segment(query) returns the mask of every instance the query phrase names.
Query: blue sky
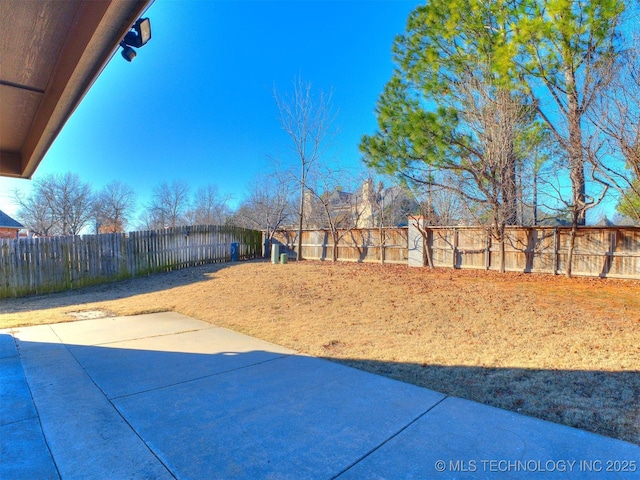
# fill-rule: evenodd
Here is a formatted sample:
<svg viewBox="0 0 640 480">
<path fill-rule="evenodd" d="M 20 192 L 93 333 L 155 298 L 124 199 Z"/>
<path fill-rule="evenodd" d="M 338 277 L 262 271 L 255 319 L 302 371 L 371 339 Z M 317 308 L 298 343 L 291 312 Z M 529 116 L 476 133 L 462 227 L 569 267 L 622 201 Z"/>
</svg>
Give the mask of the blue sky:
<svg viewBox="0 0 640 480">
<path fill-rule="evenodd" d="M 332 91 L 338 134 L 323 161 L 357 169 L 361 167 L 358 145 L 362 135 L 376 130 L 375 103 L 393 69 L 391 49 L 395 35 L 403 33 L 407 16 L 420 1 L 282 1 L 156 0 L 146 14 L 152 22 L 152 40 L 140 50 L 132 63 L 128 63 L 117 53 L 79 106 L 43 160 L 33 180 L 55 173 L 74 172 L 97 190 L 113 180 L 120 180 L 136 189 L 139 205 L 147 202 L 155 185 L 175 179 L 185 180 L 194 188 L 211 183 L 217 185 L 220 192 L 240 201 L 254 177 L 271 169 L 270 157 L 292 162 L 287 135 L 281 129 L 272 90 L 289 93 L 295 76 L 311 82 L 316 90 Z M 12 193 L 16 188 L 28 193 L 31 181 L 0 178 L 0 209 L 14 215 Z"/>
</svg>

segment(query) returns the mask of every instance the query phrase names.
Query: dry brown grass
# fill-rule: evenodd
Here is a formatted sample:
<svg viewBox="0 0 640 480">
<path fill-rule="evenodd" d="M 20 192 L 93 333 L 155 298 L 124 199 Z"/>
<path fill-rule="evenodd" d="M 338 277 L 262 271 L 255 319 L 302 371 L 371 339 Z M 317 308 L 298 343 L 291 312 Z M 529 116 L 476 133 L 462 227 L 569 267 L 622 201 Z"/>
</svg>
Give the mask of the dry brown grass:
<svg viewBox="0 0 640 480">
<path fill-rule="evenodd" d="M 640 444 L 640 282 L 498 273 L 478 271 L 411 269 L 403 266 L 308 262 L 273 265 L 262 261 L 199 267 L 67 293 L 3 301 L 0 307 L 0 328 L 75 320 L 69 312 L 102 309 L 116 316 L 171 310 L 248 334 L 309 354 L 326 358 L 450 394 L 607 435 Z"/>
</svg>

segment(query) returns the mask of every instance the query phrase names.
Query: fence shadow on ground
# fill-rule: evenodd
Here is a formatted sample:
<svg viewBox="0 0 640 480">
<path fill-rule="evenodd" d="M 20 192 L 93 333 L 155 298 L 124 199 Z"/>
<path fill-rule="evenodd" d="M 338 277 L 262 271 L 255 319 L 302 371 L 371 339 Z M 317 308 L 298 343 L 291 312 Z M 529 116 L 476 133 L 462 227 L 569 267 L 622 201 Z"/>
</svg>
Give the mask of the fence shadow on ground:
<svg viewBox="0 0 640 480">
<path fill-rule="evenodd" d="M 328 356 L 323 358 L 348 366 L 385 376 L 451 395 L 547 420 L 640 444 L 640 371 L 627 371 L 617 372 L 607 371 L 513 368 L 493 368 L 469 366 L 452 366 L 379 361 L 375 360 L 357 360 Z"/>
<path fill-rule="evenodd" d="M 211 280 L 213 274 L 225 268 L 232 268 L 238 263 L 232 262 L 219 262 L 166 272 L 156 273 L 148 275 L 71 290 L 54 293 L 13 298 L 5 298 L 0 301 L 0 314 L 7 314 L 74 306 L 91 303 L 116 300 L 142 294 L 151 293 Z M 253 262 L 264 262 L 264 259 L 247 260 Z"/>
</svg>

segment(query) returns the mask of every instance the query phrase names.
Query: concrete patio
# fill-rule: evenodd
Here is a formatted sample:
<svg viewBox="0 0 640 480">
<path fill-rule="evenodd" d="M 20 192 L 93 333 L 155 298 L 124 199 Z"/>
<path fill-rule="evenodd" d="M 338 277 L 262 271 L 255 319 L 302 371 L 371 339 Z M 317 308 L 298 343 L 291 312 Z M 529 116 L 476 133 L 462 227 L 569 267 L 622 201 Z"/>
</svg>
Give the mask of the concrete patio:
<svg viewBox="0 0 640 480">
<path fill-rule="evenodd" d="M 0 331 L 0 479 L 146 478 L 151 479 L 335 479 L 525 478 L 636 478 L 640 469 L 640 446 L 468 401 L 298 353 L 279 346 L 174 313 L 163 313 L 128 317 L 105 318 Z"/>
</svg>

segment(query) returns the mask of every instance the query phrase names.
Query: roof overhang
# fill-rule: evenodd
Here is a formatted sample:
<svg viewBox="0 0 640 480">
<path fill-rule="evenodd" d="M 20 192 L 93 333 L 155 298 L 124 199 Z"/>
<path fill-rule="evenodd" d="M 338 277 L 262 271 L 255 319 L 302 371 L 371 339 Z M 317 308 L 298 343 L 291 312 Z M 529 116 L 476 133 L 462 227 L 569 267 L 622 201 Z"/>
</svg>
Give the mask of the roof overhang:
<svg viewBox="0 0 640 480">
<path fill-rule="evenodd" d="M 121 40 L 153 0 L 0 0 L 0 176 L 30 178 L 66 122 L 117 49 Z"/>
</svg>

